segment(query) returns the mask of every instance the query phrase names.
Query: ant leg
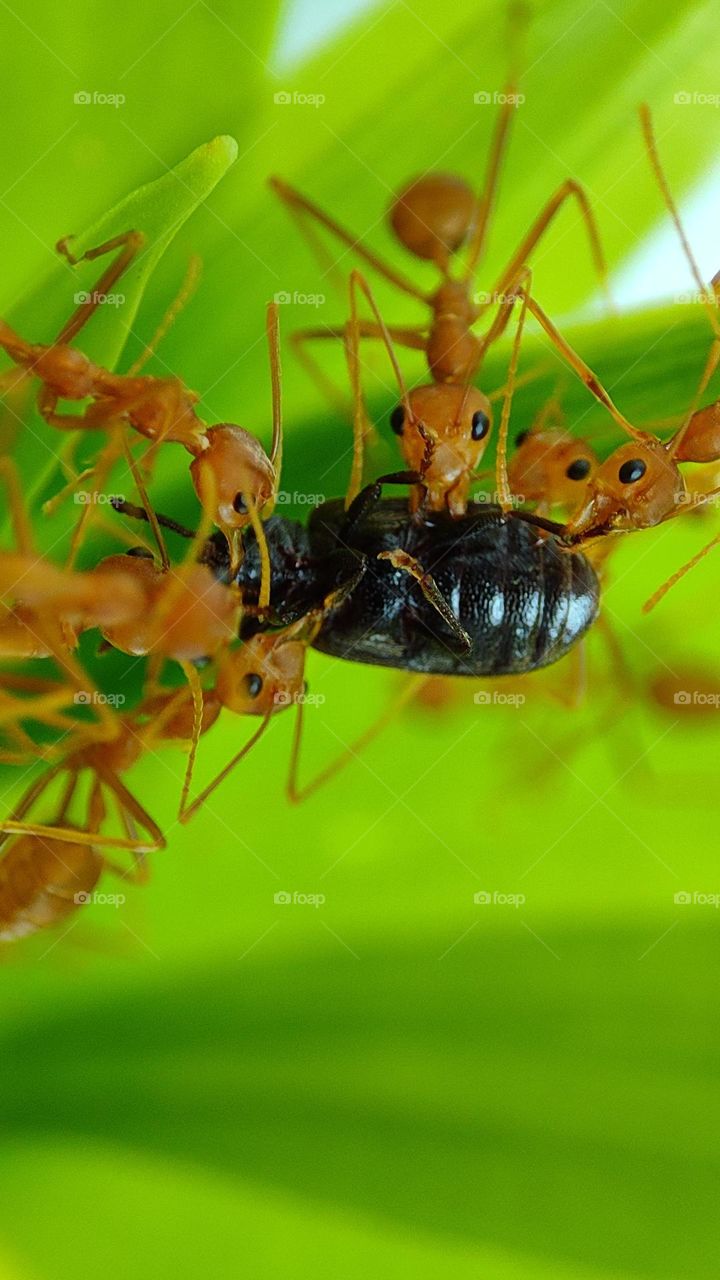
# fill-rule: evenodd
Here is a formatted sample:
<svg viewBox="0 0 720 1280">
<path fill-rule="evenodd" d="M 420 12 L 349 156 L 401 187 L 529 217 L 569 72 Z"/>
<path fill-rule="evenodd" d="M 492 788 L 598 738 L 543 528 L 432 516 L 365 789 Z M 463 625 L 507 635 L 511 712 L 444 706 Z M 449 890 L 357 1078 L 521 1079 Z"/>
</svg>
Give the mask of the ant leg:
<svg viewBox="0 0 720 1280">
<path fill-rule="evenodd" d="M 84 261 L 91 261 L 119 249 L 117 256 L 99 278 L 90 295 L 90 300 L 79 304 L 57 336 L 53 345 L 68 344 L 85 325 L 103 299 L 128 269 L 137 255 L 146 243 L 144 234 L 133 229 L 84 252 L 77 257 L 73 255 L 69 247 L 72 236 L 66 236 L 57 243 L 57 251 L 64 256 L 70 265 L 74 266 Z"/>
<path fill-rule="evenodd" d="M 197 255 L 192 255 L 190 259 L 185 277 L 178 293 L 167 309 L 152 337 L 139 356 L 128 370 L 127 377 L 134 377 L 138 375 L 155 352 L 173 325 L 178 316 L 192 297 L 198 285 L 202 268 L 202 259 Z"/>
<path fill-rule="evenodd" d="M 273 707 L 264 716 L 258 728 L 251 736 L 241 749 L 191 803 L 179 815 L 180 822 L 186 824 L 231 772 L 252 749 L 264 734 L 270 722 L 273 712 Z"/>
<path fill-rule="evenodd" d="M 180 822 L 187 808 L 187 801 L 193 774 L 202 727 L 203 717 L 203 691 L 197 670 L 191 662 L 182 662 L 181 666 L 188 682 L 192 696 L 193 706 L 193 720 L 191 744 L 181 794 L 178 812 Z"/>
<path fill-rule="evenodd" d="M 311 342 L 328 340 L 347 342 L 346 328 L 326 327 L 300 330 L 290 335 L 290 341 L 296 357 L 320 392 L 344 419 L 347 415 L 348 407 L 345 395 L 326 374 L 318 360 L 310 353 L 308 346 Z M 425 351 L 427 346 L 427 326 L 403 327 L 388 325 L 387 331 L 395 345 L 408 349 Z M 382 339 L 382 332 L 379 326 L 370 322 L 360 321 L 358 326 L 360 339 Z M 368 419 L 365 429 L 366 438 L 371 439 L 376 431 Z"/>
<path fill-rule="evenodd" d="M 266 330 L 269 353 L 271 380 L 272 422 L 272 439 L 270 455 L 270 461 L 275 470 L 275 496 L 279 485 L 282 466 L 283 442 L 282 398 L 282 374 L 280 350 L 278 306 L 275 302 L 268 305 L 266 316 Z"/>
<path fill-rule="evenodd" d="M 101 765 L 96 769 L 100 779 L 110 791 L 116 800 L 146 834 L 151 837 L 151 842 L 100 836 L 98 842 L 110 847 L 127 848 L 140 853 L 148 853 L 155 852 L 166 847 L 166 841 L 160 829 L 149 814 L 125 786 L 116 772 Z"/>
<path fill-rule="evenodd" d="M 126 436 L 123 431 L 121 438 L 123 452 L 139 494 L 144 512 L 150 525 L 160 557 L 162 571 L 167 572 L 170 567 L 170 561 L 166 546 L 157 517 L 148 495 L 146 486 L 133 456 Z"/>
<path fill-rule="evenodd" d="M 472 642 L 468 634 L 461 625 L 447 601 L 440 591 L 432 575 L 424 570 L 416 558 L 401 548 L 380 552 L 376 559 L 389 561 L 393 567 L 409 573 L 418 583 L 426 600 L 443 619 L 455 636 L 461 651 L 468 653 L 472 648 Z"/>
<path fill-rule="evenodd" d="M 49 769 L 28 788 L 18 805 L 11 813 L 8 818 L 0 822 L 0 847 L 5 843 L 18 826 L 22 834 L 24 830 L 24 825 L 22 821 L 27 813 L 55 779 L 64 769 L 64 763 L 58 763 Z"/>
<path fill-rule="evenodd" d="M 669 591 L 674 586 L 718 545 L 720 545 L 720 534 L 717 534 L 698 552 L 694 556 L 671 575 L 653 594 L 642 606 L 642 613 L 650 613 Z"/>
<path fill-rule="evenodd" d="M 587 229 L 594 266 L 609 307 L 612 311 L 608 280 L 608 270 L 596 220 L 583 187 L 574 180 L 567 179 L 550 199 L 510 259 L 491 292 L 489 300 L 479 306 L 478 317 L 491 305 L 492 299 L 502 295 L 520 270 L 526 263 L 530 255 L 566 202 L 572 197 L 576 199 Z"/>
<path fill-rule="evenodd" d="M 507 464 L 507 442 L 509 422 L 520 350 L 532 278 L 529 273 L 526 287 L 523 288 L 520 313 L 513 343 L 499 430 L 496 455 L 496 485 L 499 504 L 505 514 L 512 510 L 513 498 L 509 482 Z"/>
<path fill-rule="evenodd" d="M 125 447 L 125 430 L 123 426 L 116 426 L 103 449 L 98 454 L 93 465 L 93 481 L 90 493 L 92 501 L 85 503 L 72 535 L 68 559 L 68 568 L 73 566 L 96 509 L 95 504 L 95 495 L 103 491 L 107 479 L 113 467 L 122 455 Z"/>
<path fill-rule="evenodd" d="M 341 753 L 332 761 L 313 779 L 302 787 L 298 786 L 299 763 L 303 729 L 303 704 L 298 701 L 296 719 L 287 784 L 288 799 L 293 803 L 301 803 L 339 773 L 344 768 L 381 733 L 432 677 L 423 675 L 410 677 L 399 694 L 368 729 L 358 736 L 353 743 L 345 745 Z"/>
<path fill-rule="evenodd" d="M 363 522 L 380 500 L 383 487 L 388 484 L 411 485 L 420 483 L 420 477 L 417 472 L 409 471 L 402 471 L 381 476 L 375 481 L 365 486 L 352 501 L 346 512 L 339 536 L 341 541 L 347 541 Z"/>
<path fill-rule="evenodd" d="M 16 465 L 9 456 L 1 456 L 0 461 L 0 478 L 5 486 L 16 548 L 21 554 L 29 556 L 35 554 L 32 531 L 21 489 Z"/>
<path fill-rule="evenodd" d="M 528 370 L 523 374 L 515 378 L 514 386 L 516 390 L 530 384 L 547 375 L 550 370 L 550 366 L 544 362 Z M 503 399 L 507 392 L 507 382 L 492 392 L 487 393 L 487 397 L 491 404 Z"/>
<path fill-rule="evenodd" d="M 539 323 L 558 351 L 591 393 L 608 411 L 616 422 L 633 438 L 641 441 L 645 439 L 644 433 L 633 426 L 618 409 L 597 376 L 563 337 L 547 315 L 529 293 L 527 299 L 527 308 Z"/>
<path fill-rule="evenodd" d="M 718 300 L 716 291 L 709 292 L 703 279 L 681 222 L 680 216 L 660 161 L 650 110 L 647 104 L 642 104 L 639 110 L 644 140 L 652 168 L 662 196 L 677 232 L 692 275 L 708 313 L 711 325 L 716 338 L 720 337 L 720 325 L 717 314 Z"/>
<path fill-rule="evenodd" d="M 15 363 L 22 366 L 31 365 L 34 357 L 40 351 L 45 349 L 30 343 L 20 337 L 4 320 L 0 319 L 0 346 Z"/>
<path fill-rule="evenodd" d="M 349 284 L 350 320 L 347 328 L 346 349 L 353 399 L 353 461 L 346 499 L 346 508 L 350 505 L 361 489 L 367 412 L 365 408 L 360 371 L 360 357 L 359 353 L 360 333 L 358 310 L 358 292 L 362 292 L 371 308 L 394 373 L 408 421 L 414 421 L 406 384 L 396 356 L 391 336 L 385 324 L 371 288 L 360 272 L 352 270 Z"/>
<path fill-rule="evenodd" d="M 315 253 L 326 264 L 331 263 L 330 255 L 325 252 L 321 242 L 314 231 L 313 223 L 317 223 L 328 231 L 396 288 L 426 304 L 429 298 L 410 281 L 368 249 L 350 232 L 344 228 L 318 206 L 287 183 L 276 177 L 270 177 L 269 185 L 286 206 L 304 235 L 308 238 Z"/>
<path fill-rule="evenodd" d="M 469 284 L 476 270 L 484 249 L 497 194 L 502 164 L 509 140 L 510 128 L 517 101 L 518 70 L 520 61 L 519 48 L 519 38 L 527 24 L 527 11 L 524 6 L 511 4 L 508 8 L 508 43 L 510 50 L 510 64 L 504 92 L 504 99 L 493 135 L 479 207 L 477 222 L 470 242 L 465 271 L 465 282 Z"/>
</svg>

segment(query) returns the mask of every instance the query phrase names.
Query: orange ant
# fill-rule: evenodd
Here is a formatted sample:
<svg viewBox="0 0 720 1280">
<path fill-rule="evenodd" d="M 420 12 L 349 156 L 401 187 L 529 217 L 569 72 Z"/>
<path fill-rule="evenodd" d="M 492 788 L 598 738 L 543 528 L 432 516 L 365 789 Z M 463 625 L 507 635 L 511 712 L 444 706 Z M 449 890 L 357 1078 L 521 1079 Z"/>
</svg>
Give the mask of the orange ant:
<svg viewBox="0 0 720 1280">
<path fill-rule="evenodd" d="M 596 453 L 587 441 L 574 436 L 567 429 L 557 389 L 536 415 L 530 426 L 515 437 L 515 449 L 508 461 L 508 482 L 513 495 L 522 502 L 531 504 L 536 514 L 549 517 L 556 507 L 570 514 L 578 508 L 600 464 Z"/>
<path fill-rule="evenodd" d="M 128 374 L 118 374 L 93 363 L 84 353 L 69 345 L 144 245 L 144 235 L 131 230 L 75 257 L 70 253 L 68 237 L 57 246 L 73 265 L 118 250 L 117 256 L 102 275 L 87 301 L 79 305 L 54 342 L 48 345 L 28 343 L 0 319 L 0 345 L 16 364 L 41 381 L 37 408 L 47 423 L 63 430 L 109 430 L 116 441 L 109 444 L 103 465 L 94 470 L 105 476 L 121 452 L 129 453 L 124 431 L 127 426 L 156 446 L 165 442 L 179 442 L 192 456 L 191 477 L 200 501 L 205 503 L 211 483 L 215 498 L 214 519 L 227 538 L 236 562 L 241 553 L 241 530 L 258 521 L 258 512 L 270 513 L 277 495 L 282 445 L 279 419 L 274 422 L 272 447 L 269 458 L 251 432 L 230 423 L 208 428 L 194 409 L 199 397 L 174 376 L 158 377 L 139 373 L 169 323 L 176 301 L 152 341 Z M 267 321 L 274 397 L 280 380 L 276 305 L 270 304 Z M 82 413 L 66 414 L 58 411 L 59 400 L 91 400 Z"/>
<path fill-rule="evenodd" d="M 631 424 L 618 409 L 596 375 L 565 340 L 523 284 L 516 289 L 515 296 L 523 298 L 523 314 L 528 309 L 581 380 L 632 440 L 618 448 L 594 471 L 586 490 L 584 501 L 566 523 L 566 536 L 575 545 L 588 545 L 611 534 L 653 527 L 687 511 L 696 490 L 688 486 L 679 466 L 683 462 L 711 464 L 720 461 L 720 443 L 718 402 L 698 410 L 697 405 L 720 361 L 720 324 L 716 315 L 720 291 L 720 274 L 713 279 L 710 290 L 705 286 L 683 230 L 660 163 L 648 108 L 641 108 L 644 135 L 651 162 L 709 316 L 714 336 L 712 346 L 690 409 L 677 431 L 666 441 Z M 651 609 L 667 591 L 720 541 L 719 535 L 678 571 L 646 602 L 645 611 Z M 704 501 L 719 490 L 700 490 L 700 495 Z"/>
<path fill-rule="evenodd" d="M 0 824 L 0 847 L 12 836 L 10 847 L 0 861 L 0 941 L 12 941 L 62 921 L 88 900 L 104 871 L 111 871 L 125 881 L 147 882 L 146 854 L 165 848 L 166 841 L 159 827 L 120 779 L 157 740 L 188 740 L 194 727 L 195 711 L 188 689 L 158 691 L 127 716 L 116 716 L 116 736 L 110 741 L 99 736 L 97 725 L 79 725 L 70 750 L 31 785 L 11 815 Z M 42 796 L 61 777 L 66 778 L 54 820 L 50 824 L 27 820 Z M 83 820 L 74 824 L 69 817 L 83 774 L 90 776 Z M 212 696 L 206 699 L 200 732 L 205 732 L 219 715 L 220 706 Z M 124 835 L 116 836 L 102 831 L 108 816 L 108 800 L 112 801 Z M 133 860 L 131 867 L 123 867 L 110 860 L 105 852 L 108 848 L 130 852 Z"/>
<path fill-rule="evenodd" d="M 463 511 L 463 478 L 478 465 L 492 425 L 488 400 L 470 387 L 482 366 L 487 350 L 502 336 L 508 320 L 507 300 L 533 251 L 567 200 L 576 199 L 587 230 L 593 259 L 601 284 L 606 287 L 607 269 L 595 218 L 582 185 L 567 179 L 546 204 L 500 274 L 493 289 L 477 303 L 473 297 L 475 278 L 486 244 L 517 96 L 515 70 L 511 70 L 490 150 L 484 185 L 479 197 L 460 177 L 429 173 L 410 182 L 393 201 L 388 218 L 396 239 L 415 257 L 433 263 L 440 275 L 440 285 L 427 293 L 379 257 L 317 205 L 279 178 L 271 178 L 271 186 L 316 246 L 314 224 L 325 229 L 395 288 L 430 308 L 430 323 L 417 326 L 385 326 L 362 278 L 354 273 L 372 305 L 373 321 L 360 321 L 354 311 L 351 324 L 357 339 L 378 339 L 425 353 L 433 384 L 404 393 L 402 406 L 395 410 L 391 423 L 399 435 L 406 464 L 428 482 L 424 503 L 427 510 L 440 510 L 446 503 L 456 514 Z M 292 336 L 297 352 L 314 377 L 318 369 L 305 351 L 307 342 L 339 338 L 347 344 L 347 327 L 308 328 Z M 354 465 L 348 496 L 351 501 L 361 486 L 359 433 L 368 434 L 363 421 L 356 428 Z M 451 259 L 467 244 L 465 268 L 458 278 L 451 275 Z M 482 338 L 474 328 L 493 305 L 498 311 Z M 432 452 L 442 454 L 433 466 Z"/>
</svg>

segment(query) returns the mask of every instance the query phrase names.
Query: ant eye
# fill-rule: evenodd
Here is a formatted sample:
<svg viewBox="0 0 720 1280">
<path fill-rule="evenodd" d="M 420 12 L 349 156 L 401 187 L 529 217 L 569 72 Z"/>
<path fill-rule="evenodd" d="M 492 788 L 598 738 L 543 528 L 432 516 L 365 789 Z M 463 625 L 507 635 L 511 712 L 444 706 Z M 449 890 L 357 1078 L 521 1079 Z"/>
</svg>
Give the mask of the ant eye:
<svg viewBox="0 0 720 1280">
<path fill-rule="evenodd" d="M 525 430 L 517 434 L 515 438 L 515 445 L 518 449 L 526 441 L 530 434 L 529 430 Z"/>
<path fill-rule="evenodd" d="M 398 405 L 392 412 L 390 416 L 390 424 L 393 431 L 396 435 L 401 435 L 403 431 L 405 413 L 403 405 Z"/>
<path fill-rule="evenodd" d="M 247 506 L 242 493 L 237 493 L 234 499 L 233 506 L 235 511 L 240 514 L 247 513 Z"/>
<path fill-rule="evenodd" d="M 478 441 L 482 440 L 488 433 L 490 426 L 490 421 L 488 416 L 483 410 L 478 410 L 473 414 L 472 421 L 472 436 L 473 440 Z"/>
<path fill-rule="evenodd" d="M 618 478 L 622 484 L 631 484 L 636 482 L 642 478 L 647 469 L 646 463 L 640 459 L 631 459 L 622 464 L 618 473 Z"/>
<path fill-rule="evenodd" d="M 591 469 L 591 464 L 588 459 L 578 458 L 569 465 L 566 470 L 566 477 L 572 480 L 581 480 L 587 477 Z"/>
<path fill-rule="evenodd" d="M 262 677 L 255 673 L 250 673 L 243 677 L 243 683 L 247 694 L 251 699 L 255 699 L 261 692 L 263 685 Z"/>
<path fill-rule="evenodd" d="M 154 559 L 152 552 L 150 552 L 147 548 L 140 546 L 129 548 L 126 554 L 133 557 L 138 558 Z"/>
</svg>

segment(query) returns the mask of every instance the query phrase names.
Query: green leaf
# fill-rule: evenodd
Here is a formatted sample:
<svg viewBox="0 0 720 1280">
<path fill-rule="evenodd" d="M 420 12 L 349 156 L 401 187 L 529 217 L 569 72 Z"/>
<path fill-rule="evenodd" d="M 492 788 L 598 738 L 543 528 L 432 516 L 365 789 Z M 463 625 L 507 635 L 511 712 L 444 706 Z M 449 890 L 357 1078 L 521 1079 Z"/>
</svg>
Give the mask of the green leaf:
<svg viewBox="0 0 720 1280">
<path fill-rule="evenodd" d="M 575 708 L 576 669 L 564 663 L 520 685 L 524 703 L 476 704 L 476 682 L 449 682 L 436 702 L 410 706 L 365 753 L 300 809 L 283 801 L 293 718 L 276 716 L 264 740 L 187 828 L 175 821 L 186 756 L 171 747 L 145 757 L 126 779 L 169 836 L 144 889 L 106 877 L 99 888 L 127 901 L 93 903 L 61 929 L 6 950 L 0 970 L 0 1087 L 2 1106 L 0 1274 L 23 1280 L 119 1274 L 173 1280 L 244 1270 L 262 1280 L 405 1275 L 431 1280 L 637 1280 L 714 1277 L 718 1123 L 714 1062 L 716 932 L 709 905 L 675 903 L 677 891 L 717 892 L 717 708 L 692 716 L 652 698 L 653 680 L 671 671 L 691 689 L 718 673 L 715 611 L 720 561 L 712 554 L 647 617 L 641 602 L 716 531 L 707 511 L 619 541 L 603 577 L 603 614 L 621 653 L 611 658 L 601 625 L 588 638 L 585 700 Z M 238 421 L 267 440 L 271 422 L 263 310 L 274 293 L 326 294 L 325 303 L 282 307 L 283 331 L 344 320 L 348 309 L 264 184 L 272 171 L 295 182 L 397 265 L 414 271 L 381 224 L 393 191 L 414 172 L 441 166 L 480 183 L 496 113 L 472 96 L 502 89 L 506 56 L 503 7 L 488 0 L 375 5 L 312 57 L 280 69 L 268 51 L 277 6 L 76 4 L 72 15 L 41 0 L 30 13 L 0 12 L 13 67 L 0 148 L 3 165 L 4 310 L 32 337 L 50 337 L 67 315 L 76 283 L 61 264 L 43 284 L 56 238 L 84 225 L 99 239 L 142 217 L 154 236 L 151 260 L 127 280 L 130 309 L 95 316 L 80 345 L 125 369 L 147 341 L 182 280 L 191 251 L 204 258 L 204 279 L 150 366 L 198 389 L 208 421 Z M 523 88 L 482 280 L 492 279 L 550 193 L 570 174 L 590 188 L 614 271 L 664 213 L 640 141 L 636 105 L 650 101 L 672 190 L 681 197 L 714 157 L 714 113 L 674 95 L 713 93 L 720 40 L 714 5 L 693 0 L 678 8 L 634 0 L 596 6 L 539 2 L 527 42 Z M 711 336 L 701 308 L 675 307 L 562 328 L 634 422 L 682 414 L 695 388 Z M 350 426 L 309 384 L 285 343 L 284 367 L 288 512 L 305 518 L 308 495 L 343 492 L 349 465 Z M 309 654 L 308 680 L 319 702 L 308 715 L 303 769 L 310 777 L 379 714 L 400 687 L 399 675 Z M 595 287 L 582 226 L 568 207 L 536 255 L 536 294 L 555 319 L 587 301 Z M 364 373 L 381 440 L 367 461 L 369 476 L 398 465 L 387 416 L 397 397 L 381 351 L 368 351 Z M 181 449 L 162 451 L 151 491 L 159 508 L 191 523 L 197 511 Z M 548 372 L 516 394 L 511 431 L 526 426 L 562 371 L 556 357 L 530 324 L 523 368 L 542 362 Z M 608 453 L 620 434 L 569 373 L 563 394 L 570 427 Z M 197 787 L 223 767 L 256 726 L 225 713 L 198 751 Z M 59 440 L 35 419 L 20 448 L 24 479 L 35 485 Z M 103 689 L 137 686 L 142 664 L 93 652 L 82 653 Z M 193 150 L 202 138 L 231 133 L 240 139 L 240 161 L 206 201 L 231 154 Z M 379 284 L 387 319 L 412 322 L 421 313 Z M 125 92 L 123 107 L 74 104 L 75 91 Z M 487 362 L 487 387 L 504 382 L 508 344 Z M 475 904 L 476 892 L 524 894 L 521 906 Z M 191 151 L 200 167 L 178 187 L 169 166 Z M 17 771 L 3 776 L 4 812 L 28 783 Z M 325 96 L 320 106 L 275 102 L 276 92 Z M 323 905 L 275 902 L 275 894 L 324 895 Z M 54 544 L 59 525 L 35 517 L 39 542 Z M 326 351 L 325 366 L 346 386 L 341 352 Z M 98 532 L 91 559 L 116 545 Z M 407 360 L 408 378 L 424 377 L 422 361 Z"/>
</svg>

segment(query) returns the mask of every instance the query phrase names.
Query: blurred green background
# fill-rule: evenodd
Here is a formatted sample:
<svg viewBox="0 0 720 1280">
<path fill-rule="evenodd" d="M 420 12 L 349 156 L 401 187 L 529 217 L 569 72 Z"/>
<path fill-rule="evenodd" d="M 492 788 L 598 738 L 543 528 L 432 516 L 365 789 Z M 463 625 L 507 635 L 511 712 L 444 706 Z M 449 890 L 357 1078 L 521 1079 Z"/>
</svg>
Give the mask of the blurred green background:
<svg viewBox="0 0 720 1280">
<path fill-rule="evenodd" d="M 129 780 L 170 838 L 146 889 L 130 889 L 123 908 L 95 905 L 62 930 L 4 950 L 0 958 L 0 1277 L 285 1277 L 565 1280 L 717 1276 L 718 917 L 711 904 L 674 898 L 719 892 L 716 711 L 661 713 L 647 693 L 654 677 L 671 674 L 689 689 L 720 676 L 715 637 L 720 562 L 711 556 L 649 617 L 640 608 L 657 585 L 714 532 L 713 518 L 693 517 L 625 541 L 613 559 L 604 605 L 634 689 L 620 688 L 599 634 L 588 642 L 588 692 L 581 708 L 564 706 L 573 679 L 560 667 L 525 683 L 522 704 L 478 705 L 462 681 L 436 705 L 412 706 L 360 760 L 298 810 L 283 799 L 292 724 L 279 715 L 263 743 L 187 829 L 174 821 L 184 758 L 173 748 L 145 759 Z M 18 5 L 0 7 L 7 66 L 2 129 L 0 310 L 30 338 L 49 341 L 91 275 L 56 264 L 52 245 L 63 233 L 125 230 L 129 192 L 160 180 L 131 204 L 155 250 L 125 281 L 126 305 L 96 316 L 86 348 L 124 369 L 145 344 L 197 252 L 203 280 L 151 364 L 198 389 L 208 421 L 232 420 L 270 438 L 264 306 L 277 293 L 323 296 L 317 307 L 297 300 L 281 308 L 282 331 L 344 319 L 346 301 L 265 186 L 271 172 L 292 180 L 407 271 L 382 222 L 393 189 L 420 169 L 448 168 L 480 183 L 495 110 L 473 99 L 503 87 L 506 10 L 491 0 L 406 0 L 368 5 L 195 3 Z M 636 105 L 649 100 L 673 190 L 681 198 L 713 168 L 720 131 L 715 95 L 720 38 L 713 4 L 536 2 L 524 57 L 523 89 L 485 270 L 493 278 L 545 199 L 570 174 L 588 185 L 615 275 L 666 217 L 641 144 Z M 668 289 L 666 306 L 607 319 L 598 303 L 582 226 L 568 207 L 535 257 L 536 291 L 637 422 L 683 413 L 710 343 L 706 318 Z M 341 494 L 349 465 L 349 433 L 284 347 L 287 511 L 303 515 L 309 494 Z M 398 676 L 309 656 L 309 686 L 325 700 L 308 712 L 306 769 L 317 769 L 368 723 L 400 685 Z M 31 493 L 38 541 L 60 556 L 72 509 L 46 520 L 39 503 L 59 486 L 56 435 L 34 416 L 19 424 L 11 406 L 0 425 Z M 159 508 L 192 522 L 196 515 L 182 451 L 166 450 L 152 492 Z M 381 428 L 369 474 L 395 459 L 387 418 L 396 396 L 379 353 L 367 353 L 368 396 Z M 246 738 L 249 727 L 227 715 L 201 745 L 198 780 L 209 779 Z M 618 432 L 569 379 L 565 401 L 571 426 L 609 450 Z M 512 426 L 525 422 L 557 382 L 556 359 L 532 332 L 527 361 L 547 360 L 548 377 L 517 395 Z M 131 687 L 131 663 L 87 657 L 106 689 Z M 412 304 L 377 286 L 388 319 L 416 320 Z M 4 810 L 28 781 L 2 771 Z M 238 139 L 238 160 L 224 142 L 173 168 L 219 134 Z M 322 905 L 275 902 L 275 895 L 324 895 Z M 342 362 L 329 351 L 324 363 L 342 385 Z M 114 545 L 99 529 L 90 559 Z M 502 351 L 487 373 L 502 384 Z"/>
</svg>

